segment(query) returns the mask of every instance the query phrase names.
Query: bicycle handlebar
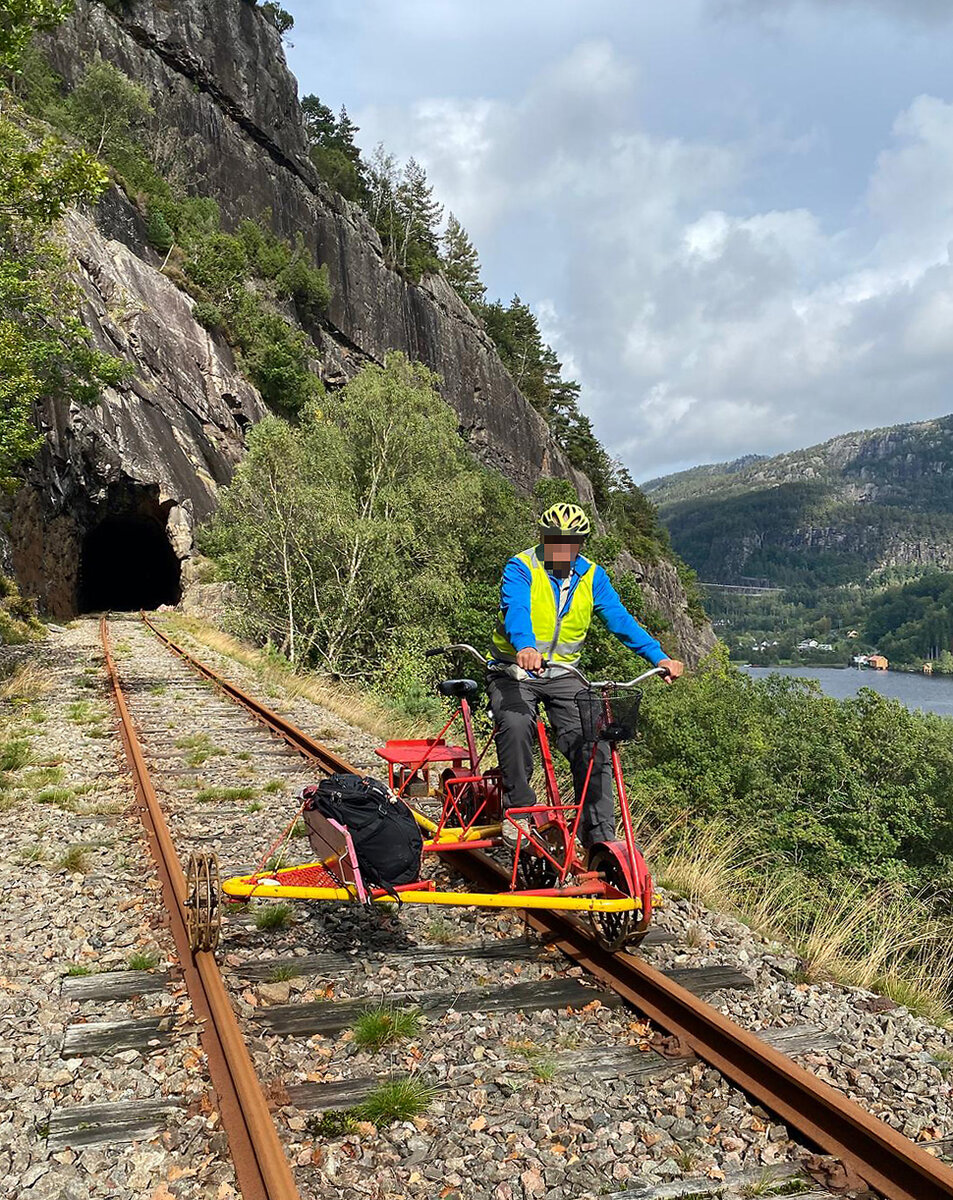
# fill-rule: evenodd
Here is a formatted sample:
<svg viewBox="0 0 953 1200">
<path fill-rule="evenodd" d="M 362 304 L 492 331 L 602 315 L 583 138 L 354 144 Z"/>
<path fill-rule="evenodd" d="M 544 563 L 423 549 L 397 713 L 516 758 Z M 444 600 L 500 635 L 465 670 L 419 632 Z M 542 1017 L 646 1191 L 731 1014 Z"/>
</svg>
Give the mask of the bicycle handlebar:
<svg viewBox="0 0 953 1200">
<path fill-rule="evenodd" d="M 478 661 L 481 665 L 486 666 L 487 662 L 486 658 L 476 648 L 468 644 L 462 643 L 460 644 L 454 644 L 443 647 L 432 648 L 424 652 L 425 657 L 432 657 L 441 655 L 445 655 L 449 656 L 455 652 L 465 652 Z"/>
<path fill-rule="evenodd" d="M 591 681 L 576 668 L 568 664 L 549 664 L 543 659 L 543 669 L 550 665 L 557 665 L 562 669 L 576 676 L 585 687 L 597 690 L 613 687 L 625 690 L 633 688 L 654 675 L 667 675 L 668 671 L 662 667 L 653 667 L 631 681 L 615 681 L 611 680 Z M 486 668 L 489 660 L 471 645 L 461 643 L 425 650 L 425 657 L 434 657 L 440 655 L 450 655 L 456 652 L 466 653 Z"/>
<path fill-rule="evenodd" d="M 616 688 L 622 690 L 631 689 L 655 675 L 667 676 L 669 671 L 662 667 L 653 667 L 631 680 L 627 681 L 604 680 L 598 681 L 593 681 L 584 676 L 579 670 L 568 664 L 557 664 L 564 670 L 574 675 L 587 687 L 594 690 L 602 690 L 608 688 Z"/>
</svg>

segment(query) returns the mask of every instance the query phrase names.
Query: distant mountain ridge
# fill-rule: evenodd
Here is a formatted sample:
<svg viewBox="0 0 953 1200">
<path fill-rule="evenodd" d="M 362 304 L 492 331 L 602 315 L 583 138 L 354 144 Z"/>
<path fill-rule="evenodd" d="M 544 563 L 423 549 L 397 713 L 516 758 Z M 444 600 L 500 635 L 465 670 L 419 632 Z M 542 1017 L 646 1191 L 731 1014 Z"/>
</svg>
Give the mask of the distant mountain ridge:
<svg viewBox="0 0 953 1200">
<path fill-rule="evenodd" d="M 769 455 L 749 454 L 728 462 L 700 465 L 672 474 L 655 478 L 640 485 L 645 492 L 672 487 L 677 482 L 699 481 L 715 477 L 737 473 L 756 463 L 768 461 Z"/>
<path fill-rule="evenodd" d="M 707 581 L 731 583 L 745 577 L 763 577 L 780 586 L 857 584 L 875 573 L 896 569 L 900 575 L 914 576 L 931 567 L 953 570 L 953 417 L 949 417 L 841 435 L 817 446 L 772 457 L 750 455 L 729 463 L 705 465 L 650 481 L 642 488 L 658 506 L 677 552 Z"/>
</svg>

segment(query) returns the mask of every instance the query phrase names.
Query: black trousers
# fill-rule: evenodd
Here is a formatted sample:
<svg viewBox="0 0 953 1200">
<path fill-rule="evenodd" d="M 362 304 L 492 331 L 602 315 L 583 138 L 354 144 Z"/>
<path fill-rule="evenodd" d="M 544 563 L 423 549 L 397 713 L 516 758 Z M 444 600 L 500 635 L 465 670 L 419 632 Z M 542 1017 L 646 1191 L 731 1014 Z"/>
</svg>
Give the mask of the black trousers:
<svg viewBox="0 0 953 1200">
<path fill-rule="evenodd" d="M 504 808 L 529 806 L 538 802 L 531 783 L 538 756 L 535 734 L 535 723 L 539 704 L 544 706 L 559 750 L 565 755 L 571 765 L 576 801 L 580 800 L 589 767 L 591 743 L 583 739 L 581 719 L 574 697 L 582 690 L 578 680 L 568 675 L 518 680 L 498 674 L 490 679 L 488 688 L 490 702 L 497 725 L 496 745 L 504 782 Z M 597 842 L 615 840 L 615 807 L 611 779 L 609 750 L 606 743 L 599 741 L 578 833 L 584 847 L 588 847 Z"/>
</svg>

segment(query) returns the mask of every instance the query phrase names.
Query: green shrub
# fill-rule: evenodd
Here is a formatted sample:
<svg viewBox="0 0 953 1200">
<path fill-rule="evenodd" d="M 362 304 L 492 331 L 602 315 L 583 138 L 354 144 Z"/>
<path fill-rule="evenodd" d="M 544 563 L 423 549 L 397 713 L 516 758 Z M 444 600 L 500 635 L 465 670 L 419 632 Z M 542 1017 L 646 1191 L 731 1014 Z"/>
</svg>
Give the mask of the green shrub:
<svg viewBox="0 0 953 1200">
<path fill-rule="evenodd" d="M 147 236 L 151 244 L 158 252 L 165 254 L 170 251 L 175 242 L 175 234 L 168 222 L 160 210 L 153 209 L 150 213 L 147 224 Z"/>
<path fill-rule="evenodd" d="M 226 323 L 222 310 L 216 305 L 209 301 L 198 301 L 193 306 L 192 315 L 198 323 L 213 333 L 224 332 Z"/>
</svg>

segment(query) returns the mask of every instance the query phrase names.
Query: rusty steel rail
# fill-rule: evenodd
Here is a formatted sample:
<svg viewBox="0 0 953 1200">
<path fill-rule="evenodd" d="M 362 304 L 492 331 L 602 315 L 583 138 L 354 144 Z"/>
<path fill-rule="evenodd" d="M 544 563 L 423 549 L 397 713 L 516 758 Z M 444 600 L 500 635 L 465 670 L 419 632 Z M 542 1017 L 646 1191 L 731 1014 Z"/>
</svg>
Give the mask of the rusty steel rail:
<svg viewBox="0 0 953 1200">
<path fill-rule="evenodd" d="M 197 1020 L 202 1024 L 201 1042 L 208 1058 L 211 1080 L 218 1099 L 222 1126 L 226 1132 L 240 1190 L 244 1200 L 301 1200 L 284 1151 L 227 994 L 219 968 L 211 951 L 190 951 L 184 906 L 188 891 L 182 868 L 150 777 L 110 650 L 107 619 L 103 616 L 100 628 L 106 668 L 115 705 L 126 758 L 133 776 L 139 814 L 146 829 L 150 850 L 154 859 L 182 973 Z"/>
<path fill-rule="evenodd" d="M 324 746 L 314 741 L 292 723 L 263 705 L 190 654 L 176 643 L 142 611 L 140 617 L 146 625 L 170 650 L 232 699 L 244 707 L 262 724 L 310 761 L 316 762 L 328 773 L 351 773 L 354 769 L 349 763 Z"/>
<path fill-rule="evenodd" d="M 568 914 L 538 910 L 526 913 L 526 919 L 556 947 L 664 1029 L 682 1039 L 702 1059 L 812 1143 L 850 1166 L 868 1185 L 890 1200 L 953 1200 L 953 1170 L 920 1147 L 760 1039 L 635 956 L 605 951 L 579 920 Z M 149 625 L 175 653 L 234 698 L 323 770 L 353 770 L 347 763 L 222 678 L 172 641 L 144 617 Z M 509 874 L 480 851 L 453 852 L 453 862 L 472 880 L 487 888 L 508 886 Z M 293 740 L 281 731 L 283 726 L 294 731 Z"/>
</svg>

